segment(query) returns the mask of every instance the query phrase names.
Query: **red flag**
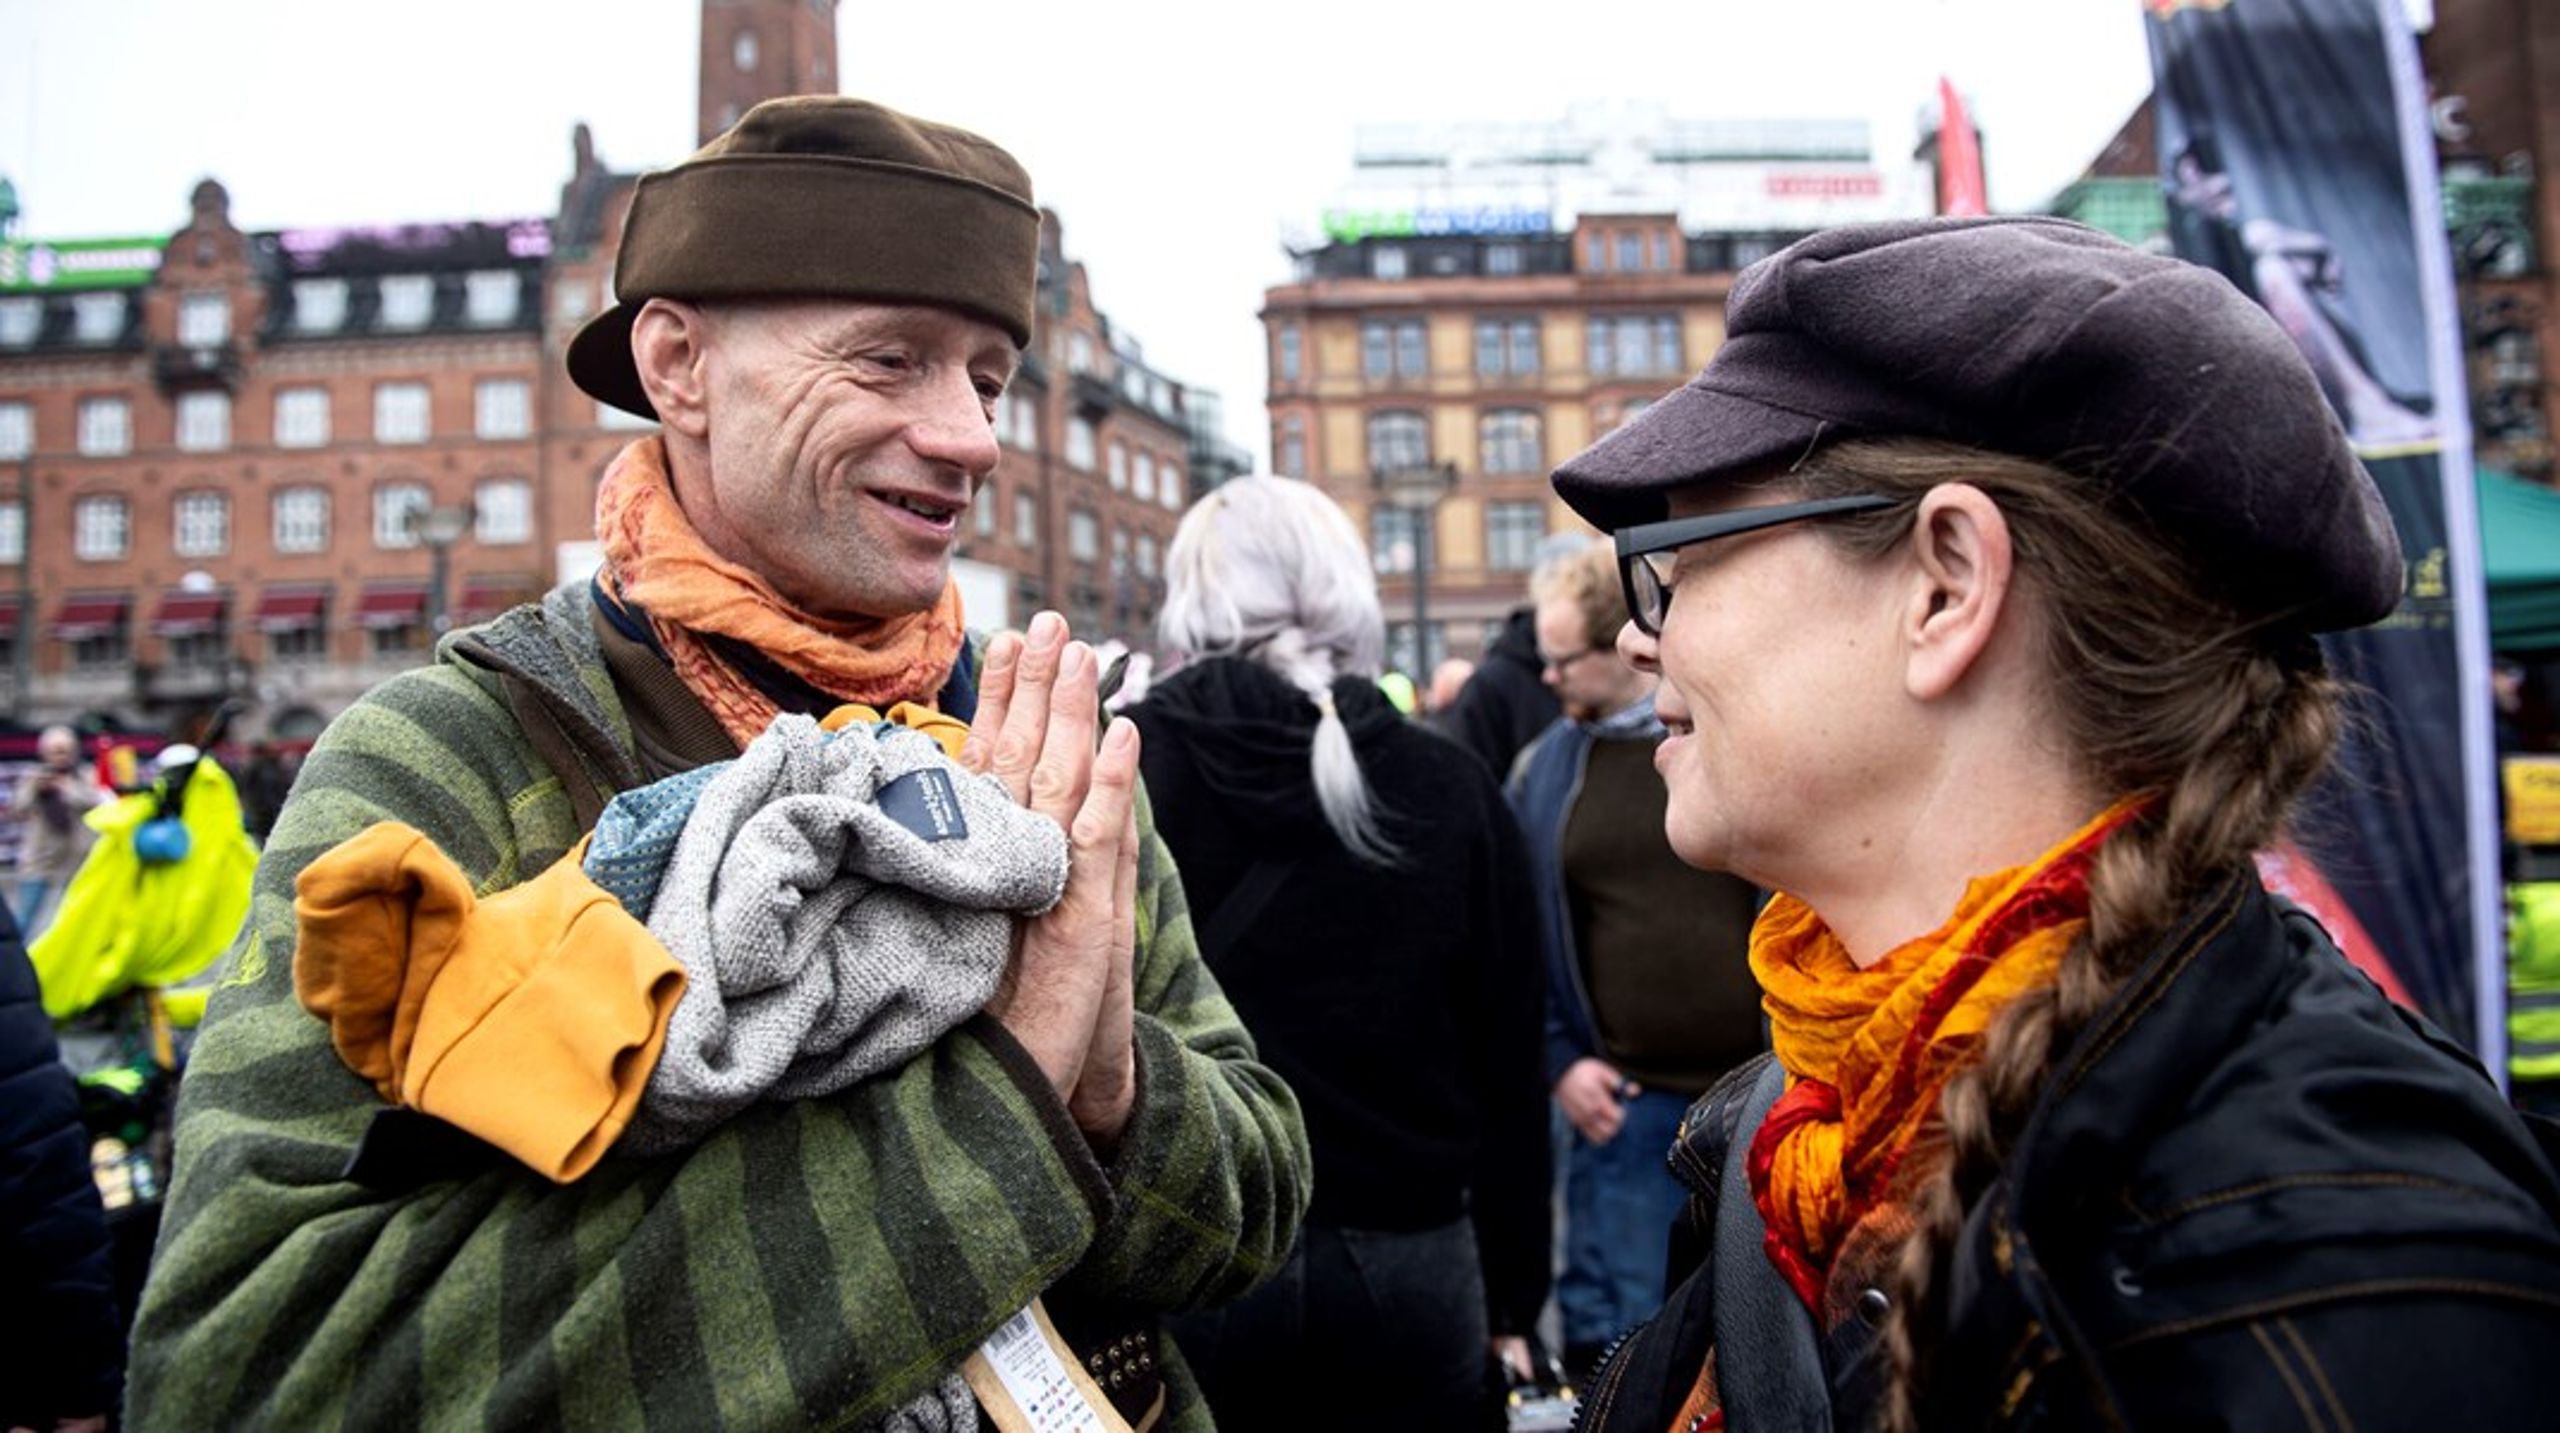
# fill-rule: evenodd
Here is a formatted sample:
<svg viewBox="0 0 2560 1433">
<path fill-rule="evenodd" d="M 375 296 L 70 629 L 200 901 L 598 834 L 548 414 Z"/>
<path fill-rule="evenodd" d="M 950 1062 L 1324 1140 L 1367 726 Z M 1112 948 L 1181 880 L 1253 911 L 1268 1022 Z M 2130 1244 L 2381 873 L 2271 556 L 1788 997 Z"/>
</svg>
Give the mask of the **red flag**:
<svg viewBox="0 0 2560 1433">
<path fill-rule="evenodd" d="M 1944 215 L 1979 216 L 1988 214 L 1987 191 L 1977 136 L 1962 99 L 1949 79 L 1942 76 L 1940 83 L 1942 114 L 1938 151 L 1939 173 L 1938 212 Z"/>
</svg>

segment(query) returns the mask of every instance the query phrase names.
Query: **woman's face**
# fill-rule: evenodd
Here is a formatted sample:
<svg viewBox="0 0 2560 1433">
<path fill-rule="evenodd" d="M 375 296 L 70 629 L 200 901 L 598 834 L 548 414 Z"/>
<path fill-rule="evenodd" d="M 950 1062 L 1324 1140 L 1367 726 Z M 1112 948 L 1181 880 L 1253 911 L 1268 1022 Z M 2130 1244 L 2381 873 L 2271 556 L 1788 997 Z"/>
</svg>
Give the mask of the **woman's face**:
<svg viewBox="0 0 2560 1433">
<path fill-rule="evenodd" d="M 1841 840 L 1856 841 L 1860 813 L 1892 789 L 1908 729 L 1899 653 L 1892 639 L 1896 557 L 1861 564 L 1844 555 L 1811 523 L 1796 523 L 1682 547 L 1670 561 L 1672 599 L 1658 639 L 1624 627 L 1618 645 L 1630 664 L 1661 673 L 1656 711 L 1670 733 L 1654 757 L 1668 788 L 1667 832 L 1674 851 L 1689 865 L 1735 872 L 1764 885 L 1794 889 L 1805 864 L 1836 859 Z M 1712 499 L 1693 492 L 1675 495 L 1669 515 L 1685 516 L 1772 501 L 1769 496 L 1724 494 Z"/>
</svg>

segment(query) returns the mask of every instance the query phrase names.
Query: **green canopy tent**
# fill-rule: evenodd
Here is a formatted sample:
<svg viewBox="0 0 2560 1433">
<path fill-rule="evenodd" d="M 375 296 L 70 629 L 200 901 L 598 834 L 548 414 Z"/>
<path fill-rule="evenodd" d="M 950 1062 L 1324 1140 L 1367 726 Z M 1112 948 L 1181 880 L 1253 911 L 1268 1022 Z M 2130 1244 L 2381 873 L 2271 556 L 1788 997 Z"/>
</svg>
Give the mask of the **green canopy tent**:
<svg viewBox="0 0 2560 1433">
<path fill-rule="evenodd" d="M 2514 654 L 2545 653 L 2560 656 L 2560 492 L 2489 468 L 2476 471 L 2493 649 Z"/>
</svg>

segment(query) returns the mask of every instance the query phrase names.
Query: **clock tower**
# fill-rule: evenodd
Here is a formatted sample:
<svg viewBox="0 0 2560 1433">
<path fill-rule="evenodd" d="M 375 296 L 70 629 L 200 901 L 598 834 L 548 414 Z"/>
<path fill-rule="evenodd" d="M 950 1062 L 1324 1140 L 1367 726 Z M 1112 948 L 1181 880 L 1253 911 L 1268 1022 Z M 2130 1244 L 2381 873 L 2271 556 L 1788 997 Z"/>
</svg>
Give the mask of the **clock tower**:
<svg viewBox="0 0 2560 1433">
<path fill-rule="evenodd" d="M 698 114 L 699 142 L 705 143 L 731 126 L 751 106 L 763 100 L 798 94 L 835 94 L 839 92 L 835 19 L 837 0 L 702 0 Z"/>
</svg>

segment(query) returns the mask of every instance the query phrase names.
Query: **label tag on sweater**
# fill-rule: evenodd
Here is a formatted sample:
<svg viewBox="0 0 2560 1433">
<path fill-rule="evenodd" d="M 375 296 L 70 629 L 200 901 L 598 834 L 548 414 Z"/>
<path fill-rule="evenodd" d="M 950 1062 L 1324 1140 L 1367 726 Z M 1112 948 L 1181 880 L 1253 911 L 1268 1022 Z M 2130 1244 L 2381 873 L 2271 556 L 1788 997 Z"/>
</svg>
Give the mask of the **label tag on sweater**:
<svg viewBox="0 0 2560 1433">
<path fill-rule="evenodd" d="M 879 810 L 921 838 L 933 842 L 965 838 L 969 833 L 956 788 L 949 773 L 937 767 L 925 767 L 893 780 L 879 790 Z"/>
<path fill-rule="evenodd" d="M 1056 1330 L 1037 1298 L 1000 1327 L 962 1365 L 963 1378 L 1000 1433 L 1130 1433 L 1130 1427 L 1083 1369 Z"/>
</svg>

